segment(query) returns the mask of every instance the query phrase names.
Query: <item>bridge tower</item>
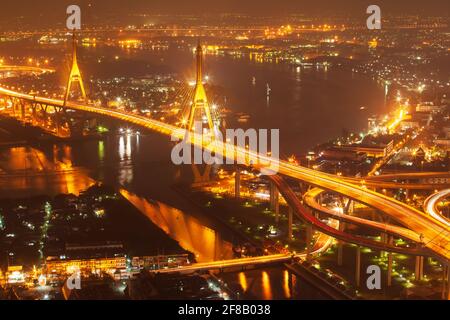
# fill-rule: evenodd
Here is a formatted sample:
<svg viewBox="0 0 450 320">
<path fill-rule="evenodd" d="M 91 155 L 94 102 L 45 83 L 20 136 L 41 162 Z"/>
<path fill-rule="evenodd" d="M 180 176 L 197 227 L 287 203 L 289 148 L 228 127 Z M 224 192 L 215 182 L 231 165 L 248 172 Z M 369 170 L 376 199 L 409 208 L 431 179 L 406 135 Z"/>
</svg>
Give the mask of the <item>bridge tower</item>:
<svg viewBox="0 0 450 320">
<path fill-rule="evenodd" d="M 195 130 L 196 113 L 200 113 L 200 120 L 202 120 L 202 115 L 205 115 L 208 125 L 210 132 L 211 138 L 215 137 L 214 136 L 214 126 L 212 118 L 211 111 L 207 99 L 206 92 L 203 85 L 203 50 L 201 45 L 199 41 L 196 51 L 196 82 L 194 96 L 189 114 L 188 126 L 187 128 L 191 131 Z"/>
<path fill-rule="evenodd" d="M 189 116 L 187 124 L 187 130 L 190 132 L 195 132 L 196 126 L 196 122 L 203 123 L 203 118 L 205 115 L 209 131 L 209 138 L 211 142 L 215 139 L 214 126 L 211 110 L 209 106 L 205 89 L 203 83 L 203 49 L 199 41 L 196 50 L 196 81 L 194 95 L 191 107 L 189 111 Z M 192 168 L 194 176 L 194 185 L 201 185 L 210 181 L 210 175 L 212 166 L 208 164 L 204 164 L 204 172 L 201 174 L 199 166 L 192 161 Z M 203 125 L 201 127 L 201 132 L 197 132 L 197 134 L 203 134 Z"/>
<path fill-rule="evenodd" d="M 73 84 L 78 83 L 81 93 L 83 99 L 87 103 L 87 98 L 86 93 L 77 59 L 77 42 L 75 30 L 73 31 L 72 48 L 72 62 L 71 69 L 68 80 L 64 100 L 64 106 L 69 99 L 71 88 Z"/>
</svg>

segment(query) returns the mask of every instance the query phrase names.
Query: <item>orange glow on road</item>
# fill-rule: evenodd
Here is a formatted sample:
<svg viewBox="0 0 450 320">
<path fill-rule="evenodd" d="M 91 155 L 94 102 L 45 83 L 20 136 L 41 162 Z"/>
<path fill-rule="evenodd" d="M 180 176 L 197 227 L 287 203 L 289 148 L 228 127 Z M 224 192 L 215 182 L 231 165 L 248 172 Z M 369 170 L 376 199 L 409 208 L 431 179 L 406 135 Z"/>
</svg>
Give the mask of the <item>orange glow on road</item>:
<svg viewBox="0 0 450 320">
<path fill-rule="evenodd" d="M 446 259 L 450 259 L 450 235 L 448 226 L 428 215 L 404 203 L 356 184 L 349 183 L 338 176 L 321 172 L 300 166 L 243 148 L 224 142 L 216 140 L 212 143 L 204 144 L 202 134 L 190 133 L 188 142 L 195 145 L 234 161 L 238 159 L 244 160 L 245 165 L 250 166 L 257 170 L 274 170 L 279 174 L 309 183 L 328 190 L 332 190 L 381 211 L 412 231 L 422 234 L 425 247 L 436 256 Z M 68 102 L 65 107 L 76 110 L 99 114 L 125 121 L 158 132 L 181 139 L 186 138 L 186 130 L 175 126 L 142 116 L 95 106 L 71 102 Z M 50 105 L 64 107 L 64 101 L 56 99 L 35 96 L 13 91 L 0 86 L 0 94 Z"/>
</svg>

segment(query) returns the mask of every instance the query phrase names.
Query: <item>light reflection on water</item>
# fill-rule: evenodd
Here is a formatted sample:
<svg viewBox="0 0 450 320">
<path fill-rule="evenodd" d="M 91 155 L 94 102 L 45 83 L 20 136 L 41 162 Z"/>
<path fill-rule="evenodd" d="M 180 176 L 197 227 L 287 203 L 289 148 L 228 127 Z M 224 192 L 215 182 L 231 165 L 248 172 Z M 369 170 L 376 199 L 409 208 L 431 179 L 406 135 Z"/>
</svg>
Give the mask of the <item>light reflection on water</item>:
<svg viewBox="0 0 450 320">
<path fill-rule="evenodd" d="M 261 283 L 262 281 L 262 287 L 263 299 L 267 300 L 271 300 L 272 298 L 272 292 L 271 283 L 268 272 L 267 271 L 263 271 L 262 274 Z"/>
<path fill-rule="evenodd" d="M 118 147 L 119 152 L 119 156 L 121 161 L 125 161 L 130 159 L 132 154 L 132 152 L 131 135 L 128 135 L 124 136 L 122 134 L 119 138 L 119 149 Z M 138 143 L 137 140 L 136 143 Z"/>
<path fill-rule="evenodd" d="M 43 194 L 51 196 L 64 193 L 78 194 L 96 182 L 88 176 L 93 173 L 80 167 L 77 158 L 80 154 L 84 156 L 92 155 L 101 163 L 110 163 L 113 152 L 118 158 L 117 166 L 115 167 L 118 186 L 128 185 L 134 181 L 135 161 L 140 136 L 123 135 L 111 140 L 115 148 L 110 149 L 105 141 L 88 142 L 85 144 L 95 146 L 95 154 L 89 153 L 85 149 L 67 144 L 56 144 L 44 151 L 31 147 L 22 147 L 10 148 L 0 152 L 0 198 L 13 197 L 25 197 Z M 209 261 L 233 258 L 232 244 L 226 241 L 214 230 L 206 226 L 199 220 L 183 212 L 161 202 L 150 202 L 122 189 L 122 194 L 140 209 L 142 213 L 174 239 L 185 249 L 194 253 L 199 261 Z"/>
<path fill-rule="evenodd" d="M 287 299 L 291 298 L 290 278 L 290 276 L 289 271 L 285 270 L 283 272 L 283 284 L 284 294 Z"/>
<path fill-rule="evenodd" d="M 118 182 L 122 185 L 126 185 L 130 184 L 133 180 L 134 175 L 132 154 L 133 150 L 132 151 L 131 135 L 121 135 L 119 138 L 118 149 L 119 159 L 120 161 L 119 178 Z"/>
<path fill-rule="evenodd" d="M 74 166 L 76 154 L 71 145 L 65 144 L 60 145 L 56 144 L 45 152 L 32 147 L 20 147 L 10 148 L 0 152 L 0 198 L 15 197 L 25 197 L 43 194 L 51 196 L 64 193 L 72 193 L 77 195 L 94 184 L 96 180 L 90 179 L 88 170 Z M 205 226 L 197 219 L 181 211 L 161 202 L 150 202 L 125 190 L 121 190 L 122 194 L 136 206 L 147 217 L 155 224 L 163 230 L 172 238 L 179 242 L 181 247 L 195 254 L 199 262 L 233 258 L 232 244 L 222 239 L 218 232 Z M 140 139 L 137 135 L 135 144 L 133 136 L 119 136 L 115 143 L 115 154 L 119 156 L 119 162 L 116 169 L 119 185 L 125 185 L 133 181 L 135 167 L 133 160 Z M 107 161 L 109 151 L 104 141 L 97 141 L 93 144 L 97 150 L 93 155 L 98 156 L 98 162 Z M 77 153 L 83 152 L 83 150 L 77 149 Z"/>
<path fill-rule="evenodd" d="M 242 288 L 242 298 L 254 300 L 283 299 L 308 300 L 313 299 L 329 299 L 329 298 L 307 282 L 301 278 L 293 274 L 283 267 L 266 267 L 262 269 L 256 269 L 237 272 L 228 272 L 217 275 L 222 279 L 232 288 L 239 286 Z"/>
<path fill-rule="evenodd" d="M 68 145 L 59 146 L 54 145 L 48 156 L 40 150 L 30 147 L 23 147 L 11 148 L 0 153 L 0 197 L 26 197 L 40 194 L 55 195 L 63 193 L 72 193 L 77 195 L 95 183 L 89 176 L 87 170 L 72 166 L 72 148 Z M 195 254 L 199 262 L 233 258 L 232 244 L 222 239 L 218 232 L 203 225 L 200 221 L 185 213 L 161 202 L 150 202 L 123 189 L 120 192 L 129 200 L 147 217 L 155 224 L 163 230 L 172 238 L 179 242 L 181 247 Z M 121 136 L 118 140 L 118 151 L 120 159 L 119 174 L 119 182 L 123 185 L 133 180 L 132 146 L 131 137 Z M 105 149 L 104 142 L 99 141 L 97 146 L 99 159 L 104 157 Z"/>
<path fill-rule="evenodd" d="M 202 225 L 200 221 L 185 213 L 160 202 L 150 202 L 145 199 L 134 194 L 122 188 L 119 192 L 145 215 L 156 225 L 166 232 L 169 236 L 179 242 L 180 246 L 189 251 L 194 253 L 198 262 L 205 262 L 233 258 L 232 248 L 232 244 L 222 239 L 219 233 L 214 230 Z"/>
<path fill-rule="evenodd" d="M 98 157 L 100 162 L 103 162 L 105 157 L 105 145 L 104 141 L 100 140 L 99 142 L 98 140 Z"/>
<path fill-rule="evenodd" d="M 282 151 L 291 154 L 336 136 L 345 127 L 356 129 L 365 127 L 368 114 L 354 111 L 367 104 L 368 112 L 379 111 L 385 98 L 384 92 L 377 92 L 373 85 L 351 73 L 350 77 L 342 72 L 331 69 L 327 72 L 280 67 L 274 68 L 270 65 L 256 65 L 241 61 L 213 57 L 209 60 L 208 71 L 215 76 L 214 82 L 226 89 L 230 96 L 229 102 L 224 105 L 236 112 L 245 112 L 251 116 L 250 125 L 256 128 L 279 128 L 283 133 Z M 89 149 L 91 142 L 85 142 L 82 147 L 66 148 L 55 148 L 52 162 L 39 151 L 29 148 L 14 148 L 0 153 L 0 196 L 22 196 L 38 193 L 56 194 L 69 192 L 77 193 L 94 182 L 78 167 L 74 167 L 73 163 L 90 169 L 95 178 L 115 186 L 119 184 L 132 187 L 134 191 L 154 197 L 160 196 L 167 190 L 160 187 L 167 175 L 154 155 L 164 153 L 151 142 L 136 137 L 136 143 L 131 143 L 130 138 L 123 136 L 111 143 L 98 142 L 94 148 Z M 143 207 L 145 215 L 172 237 L 180 242 L 181 246 L 197 254 L 199 262 L 231 257 L 231 244 L 221 240 L 214 231 L 205 227 L 198 221 L 177 210 L 160 203 L 154 204 L 133 195 L 135 200 Z M 265 269 L 263 273 L 259 271 L 239 273 L 237 282 L 260 298 L 298 298 L 304 295 L 304 291 L 300 290 L 302 281 L 286 271 Z M 192 56 L 183 52 L 170 52 L 161 59 L 160 55 L 147 56 L 141 61 L 161 61 L 177 70 L 185 70 L 187 66 L 192 66 Z M 145 162 L 141 168 L 135 165 L 132 158 Z M 266 94 L 266 83 L 272 89 L 269 101 Z M 14 171 L 16 176 L 1 177 L 2 173 Z M 256 84 L 252 84 L 250 80 L 255 76 Z M 169 192 L 164 201 L 173 196 Z M 325 125 L 317 127 L 319 121 Z M 352 117 L 344 116 L 352 113 Z"/>
<path fill-rule="evenodd" d="M 125 148 L 124 137 L 122 136 L 120 136 L 119 141 L 119 156 L 121 161 L 123 161 L 125 158 Z"/>
<path fill-rule="evenodd" d="M 88 155 L 85 150 L 65 145 L 55 145 L 47 153 L 30 147 L 11 148 L 0 152 L 0 197 L 22 197 L 30 195 L 46 193 L 52 195 L 70 192 L 76 194 L 92 185 L 94 181 L 88 177 L 88 171 L 74 165 L 80 162 L 76 160 L 77 154 Z M 137 207 L 142 213 L 169 236 L 179 242 L 180 246 L 196 255 L 197 261 L 201 262 L 233 258 L 232 244 L 226 241 L 214 230 L 203 225 L 202 222 L 188 214 L 160 202 L 148 201 L 122 188 L 121 194 Z M 261 299 L 283 299 L 324 298 L 317 295 L 317 290 L 305 287 L 304 282 L 282 269 L 266 268 L 222 275 L 228 283 L 236 282 L 244 289 L 245 297 Z M 116 147 L 108 148 L 108 144 L 100 141 L 89 142 L 93 147 L 94 155 L 98 155 L 98 160 L 107 162 L 109 158 L 114 155 L 120 157 L 120 146 L 123 145 L 123 159 L 118 158 L 119 164 L 117 168 L 118 180 L 131 174 L 134 169 L 133 163 L 134 153 L 137 148 L 135 144 L 128 142 L 126 137 L 118 138 L 109 145 Z M 149 179 L 153 185 L 162 181 Z M 127 158 L 127 148 L 132 152 L 131 157 Z"/>
<path fill-rule="evenodd" d="M 244 272 L 240 272 L 238 275 L 239 277 L 239 283 L 241 286 L 244 292 L 248 290 L 248 286 L 246 274 Z"/>
<path fill-rule="evenodd" d="M 43 194 L 52 196 L 63 193 L 70 193 L 78 195 L 80 191 L 85 190 L 96 182 L 89 177 L 86 170 L 82 168 L 72 166 L 72 162 L 71 147 L 66 145 L 61 148 L 54 146 L 52 155 L 48 156 L 43 152 L 37 149 L 30 147 L 14 147 L 0 152 L 0 193 L 1 197 L 24 197 Z"/>
</svg>

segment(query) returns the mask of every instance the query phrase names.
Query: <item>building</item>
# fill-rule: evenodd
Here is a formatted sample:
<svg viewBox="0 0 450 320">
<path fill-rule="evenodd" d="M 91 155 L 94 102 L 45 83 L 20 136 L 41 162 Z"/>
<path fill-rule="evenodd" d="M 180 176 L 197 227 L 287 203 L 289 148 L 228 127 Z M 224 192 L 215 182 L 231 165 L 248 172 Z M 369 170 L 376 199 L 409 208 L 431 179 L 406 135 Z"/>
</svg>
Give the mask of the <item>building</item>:
<svg viewBox="0 0 450 320">
<path fill-rule="evenodd" d="M 344 147 L 332 147 L 322 150 L 319 154 L 319 159 L 317 160 L 325 160 L 346 161 L 361 162 L 365 160 L 366 158 L 365 154 L 362 152 L 357 151 L 352 149 L 353 148 L 347 149 L 342 148 Z"/>
<path fill-rule="evenodd" d="M 426 112 L 417 112 L 415 113 L 414 113 L 408 118 L 400 122 L 400 126 L 403 131 L 405 131 L 409 129 L 417 129 L 421 127 L 422 126 L 429 126 L 432 120 L 433 119 L 431 114 Z"/>
<path fill-rule="evenodd" d="M 450 151 L 450 137 L 446 139 L 436 139 L 432 142 L 437 145 L 443 149 L 447 151 Z"/>
<path fill-rule="evenodd" d="M 173 268 L 189 264 L 190 263 L 188 254 L 181 254 L 177 255 L 163 255 L 153 256 L 133 257 L 131 263 L 131 267 L 138 269 L 149 269 L 153 270 L 169 268 Z"/>
<path fill-rule="evenodd" d="M 438 106 L 431 103 L 426 103 L 418 105 L 417 104 L 416 111 L 416 112 L 433 113 L 437 113 L 441 112 L 445 109 L 445 105 L 440 105 Z"/>
<path fill-rule="evenodd" d="M 103 243 L 82 245 L 84 244 L 66 244 L 65 247 L 67 255 L 79 254 L 79 253 L 83 254 L 102 253 L 108 251 L 119 252 L 123 251 L 123 244 L 121 243 L 108 241 Z"/>
<path fill-rule="evenodd" d="M 408 130 L 413 129 L 417 129 L 421 126 L 420 125 L 418 121 L 407 120 L 403 120 L 402 122 L 401 120 L 400 126 L 401 130 L 405 131 Z"/>
<path fill-rule="evenodd" d="M 21 284 L 25 283 L 25 274 L 23 271 L 23 266 L 9 266 L 7 271 L 5 275 L 6 280 L 8 284 Z"/>
<path fill-rule="evenodd" d="M 370 132 L 376 131 L 377 128 L 379 124 L 379 120 L 378 117 L 374 116 L 368 118 L 368 128 Z"/>
<path fill-rule="evenodd" d="M 119 256 L 109 257 L 103 258 L 81 259 L 73 259 L 49 258 L 46 260 L 45 267 L 47 274 L 71 274 L 79 270 L 82 274 L 97 273 L 105 272 L 113 274 L 117 270 L 126 269 L 126 258 L 123 254 Z"/>
<path fill-rule="evenodd" d="M 55 274 L 59 275 L 66 274 L 71 274 L 78 270 L 83 274 L 107 272 L 112 274 L 117 270 L 126 269 L 126 256 L 121 243 L 107 241 L 109 242 L 82 244 L 66 244 L 64 254 L 57 257 L 53 256 L 49 256 L 46 258 L 45 269 L 47 270 L 47 274 Z"/>
</svg>

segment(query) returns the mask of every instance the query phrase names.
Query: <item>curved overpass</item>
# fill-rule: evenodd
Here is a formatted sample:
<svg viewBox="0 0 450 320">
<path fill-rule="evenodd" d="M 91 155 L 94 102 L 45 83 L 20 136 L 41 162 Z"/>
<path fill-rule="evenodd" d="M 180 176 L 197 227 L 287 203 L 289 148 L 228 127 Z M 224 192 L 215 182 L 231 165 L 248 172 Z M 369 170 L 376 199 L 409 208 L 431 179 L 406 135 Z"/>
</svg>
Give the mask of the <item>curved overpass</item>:
<svg viewBox="0 0 450 320">
<path fill-rule="evenodd" d="M 318 196 L 325 191 L 319 188 L 313 188 L 305 194 L 303 198 L 307 206 L 324 214 L 325 215 L 341 221 L 360 226 L 367 227 L 374 230 L 397 236 L 419 243 L 420 241 L 420 235 L 415 232 L 403 227 L 387 224 L 358 217 L 354 216 L 330 209 L 321 205 L 317 200 Z"/>
<path fill-rule="evenodd" d="M 280 164 L 280 173 L 302 180 L 306 181 L 311 184 L 337 193 L 367 205 L 384 213 L 400 224 L 422 235 L 424 244 L 428 248 L 438 256 L 448 261 L 450 257 L 450 228 L 444 224 L 438 221 L 418 210 L 396 200 L 362 187 L 345 182 L 337 178 L 331 178 L 305 168 L 299 167 L 295 167 L 289 164 L 284 165 Z"/>
<path fill-rule="evenodd" d="M 163 269 L 152 271 L 155 273 L 192 272 L 206 270 L 222 269 L 235 267 L 239 267 L 251 265 L 261 265 L 286 262 L 294 258 L 305 260 L 308 254 L 306 253 L 302 253 L 298 254 L 278 254 L 263 256 L 252 257 L 233 259 L 214 261 L 210 262 L 196 263 L 176 268 Z M 333 238 L 325 234 L 320 234 L 317 238 L 311 251 L 309 254 L 312 256 L 318 256 L 327 250 L 333 244 Z M 330 220 L 330 227 L 337 229 L 340 223 L 336 220 Z"/>
<path fill-rule="evenodd" d="M 450 179 L 450 173 L 448 172 L 409 172 L 407 173 L 384 174 L 380 175 L 376 176 L 376 175 L 368 177 L 365 179 L 374 181 L 381 180 L 385 181 L 392 180 L 397 180 L 420 179 L 432 179 L 436 178 L 443 179 Z"/>
<path fill-rule="evenodd" d="M 401 189 L 430 190 L 446 188 L 450 187 L 450 173 L 446 172 L 416 172 L 412 173 L 408 173 L 388 174 L 376 176 L 370 176 L 361 178 L 343 177 L 344 180 L 350 183 L 359 184 L 363 184 L 369 187 L 375 188 L 392 189 Z M 419 183 L 412 183 L 407 181 L 410 180 L 421 180 Z M 430 180 L 430 178 L 438 182 L 424 182 L 423 180 Z M 402 181 L 404 182 L 397 182 Z"/>
<path fill-rule="evenodd" d="M 0 72 L 19 72 L 40 73 L 40 74 L 47 73 L 52 73 L 56 71 L 55 69 L 49 68 L 45 68 L 34 66 L 18 66 L 4 65 L 0 65 Z"/>
<path fill-rule="evenodd" d="M 436 193 L 427 198 L 424 202 L 424 211 L 437 220 L 438 220 L 450 227 L 450 220 L 440 213 L 437 207 L 438 202 L 447 198 L 450 197 L 450 189 L 446 189 Z"/>
<path fill-rule="evenodd" d="M 393 246 L 385 243 L 368 239 L 363 237 L 350 234 L 331 227 L 317 218 L 313 216 L 311 212 L 302 204 L 300 200 L 284 179 L 278 175 L 270 176 L 270 178 L 277 186 L 284 198 L 293 209 L 299 218 L 312 225 L 320 231 L 339 240 L 360 245 L 374 249 L 385 251 L 389 251 L 406 254 L 417 255 L 422 255 L 426 252 L 421 248 L 405 248 Z M 339 218 L 339 215 L 333 215 L 333 218 Z"/>
<path fill-rule="evenodd" d="M 283 175 L 294 179 L 301 180 L 324 189 L 330 190 L 367 205 L 383 212 L 402 225 L 422 235 L 424 246 L 430 250 L 435 256 L 444 259 L 447 264 L 450 259 L 450 228 L 443 223 L 434 219 L 428 215 L 403 203 L 355 184 L 348 183 L 339 177 L 292 164 L 287 161 L 277 159 L 243 148 L 219 141 L 205 145 L 201 139 L 201 135 L 190 133 L 188 137 L 188 143 L 200 147 L 234 161 L 238 159 L 245 159 L 245 164 L 258 170 L 272 169 Z M 186 138 L 186 130 L 175 126 L 142 116 L 115 110 L 72 102 L 65 104 L 63 100 L 41 97 L 14 91 L 0 87 L 0 94 L 40 103 L 107 116 L 131 123 L 155 131 L 181 139 Z M 229 152 L 230 148 L 235 152 Z"/>
</svg>

